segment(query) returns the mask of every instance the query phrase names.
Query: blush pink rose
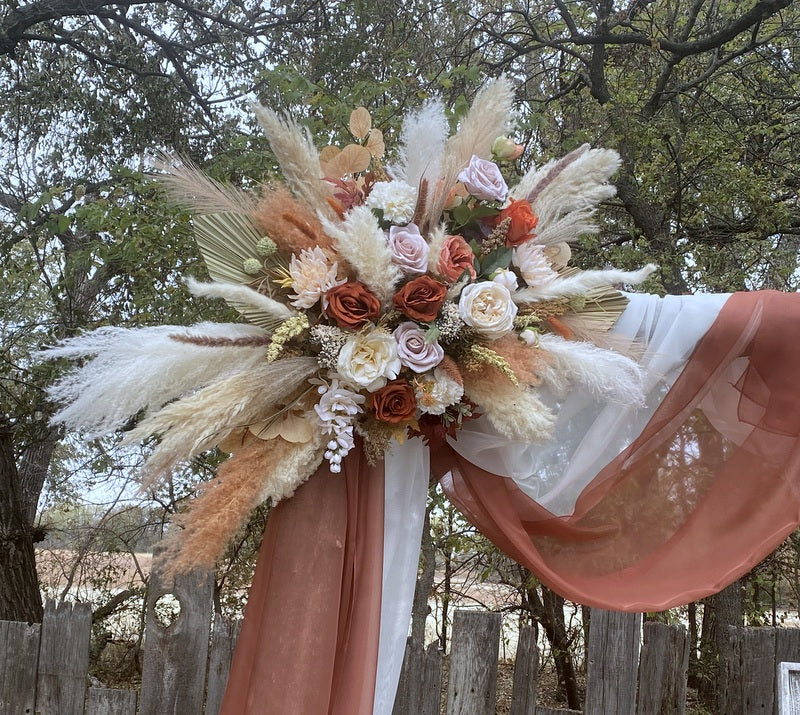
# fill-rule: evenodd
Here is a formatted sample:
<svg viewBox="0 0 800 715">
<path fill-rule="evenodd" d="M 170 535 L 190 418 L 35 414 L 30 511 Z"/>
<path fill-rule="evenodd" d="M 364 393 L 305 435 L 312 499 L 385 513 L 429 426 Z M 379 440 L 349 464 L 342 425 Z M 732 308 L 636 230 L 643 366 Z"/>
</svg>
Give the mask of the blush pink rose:
<svg viewBox="0 0 800 715">
<path fill-rule="evenodd" d="M 401 267 L 404 272 L 410 274 L 424 274 L 427 270 L 429 246 L 421 234 L 418 227 L 414 224 L 409 224 L 405 226 L 391 226 L 389 233 L 389 246 L 392 256 L 392 261 Z"/>
<path fill-rule="evenodd" d="M 397 353 L 401 363 L 416 373 L 424 373 L 440 364 L 444 356 L 444 350 L 435 340 L 427 343 L 425 332 L 414 322 L 403 322 L 394 330 L 393 336 L 397 344 Z"/>
<path fill-rule="evenodd" d="M 470 160 L 469 165 L 459 173 L 458 178 L 464 184 L 471 195 L 481 200 L 494 201 L 504 201 L 508 193 L 508 187 L 497 165 L 493 162 L 481 159 L 473 154 Z"/>
</svg>

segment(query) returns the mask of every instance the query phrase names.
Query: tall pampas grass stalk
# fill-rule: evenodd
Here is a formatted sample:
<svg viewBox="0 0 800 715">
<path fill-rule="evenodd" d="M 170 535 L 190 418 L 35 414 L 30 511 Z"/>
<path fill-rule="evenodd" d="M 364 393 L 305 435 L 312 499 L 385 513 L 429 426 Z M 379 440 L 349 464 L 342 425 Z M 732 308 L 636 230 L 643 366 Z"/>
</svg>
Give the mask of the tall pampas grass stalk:
<svg viewBox="0 0 800 715">
<path fill-rule="evenodd" d="M 39 359 L 67 358 L 72 360 L 90 358 L 85 364 L 72 370 L 48 388 L 49 399 L 64 405 L 52 418 L 53 424 L 62 424 L 71 429 L 83 429 L 93 438 L 121 428 L 140 411 L 157 409 L 167 402 L 198 388 L 250 369 L 262 361 L 266 353 L 266 346 L 205 346 L 190 342 L 177 342 L 172 336 L 234 340 L 265 337 L 266 333 L 258 327 L 239 324 L 202 323 L 190 327 L 169 325 L 141 328 L 104 327 L 67 340 L 38 354 Z"/>
<path fill-rule="evenodd" d="M 541 442 L 550 439 L 555 422 L 555 417 L 551 410 L 543 404 L 532 390 L 524 389 L 514 385 L 504 376 L 494 369 L 489 369 L 479 372 L 464 372 L 464 390 L 479 406 L 479 411 L 484 414 L 499 433 L 509 439 L 530 442 Z"/>
<path fill-rule="evenodd" d="M 208 386 L 180 400 L 171 403 L 146 418 L 124 437 L 123 443 L 129 444 L 145 439 L 151 435 L 161 435 L 161 439 L 147 460 L 142 471 L 142 481 L 148 485 L 167 477 L 176 466 L 217 445 L 237 429 L 263 421 L 275 413 L 319 368 L 314 357 L 295 357 L 258 365 Z"/>
<path fill-rule="evenodd" d="M 631 285 L 637 284 L 642 282 L 658 269 L 655 264 L 649 264 L 638 271 L 626 271 L 614 269 L 581 271 L 565 277 L 559 278 L 517 291 L 512 294 L 515 303 L 522 304 L 584 294 L 591 289 L 603 286 L 624 283 Z"/>
<path fill-rule="evenodd" d="M 491 157 L 491 146 L 496 137 L 510 133 L 514 125 L 512 107 L 514 94 L 513 85 L 507 77 L 503 76 L 486 83 L 477 94 L 467 114 L 461 122 L 457 132 L 446 141 L 440 180 L 436 186 L 436 190 L 429 201 L 423 225 L 429 227 L 439 220 L 447 200 L 447 193 L 456 182 L 458 174 L 469 162 L 473 154 L 484 159 Z"/>
<path fill-rule="evenodd" d="M 202 283 L 188 276 L 185 281 L 190 292 L 196 297 L 211 298 L 221 298 L 233 305 L 242 304 L 249 306 L 263 312 L 270 318 L 277 322 L 281 322 L 297 315 L 298 313 L 282 303 L 244 285 L 217 282 Z"/>
<path fill-rule="evenodd" d="M 296 197 L 304 202 L 314 211 L 329 217 L 334 215 L 327 201 L 327 193 L 323 184 L 319 156 L 311 136 L 307 129 L 299 127 L 289 115 L 280 116 L 277 112 L 262 106 L 255 106 L 255 113 L 266 134 L 275 155 L 280 165 L 284 179 Z"/>
<path fill-rule="evenodd" d="M 449 128 L 443 103 L 438 98 L 425 102 L 418 111 L 406 114 L 403 124 L 397 163 L 388 167 L 388 171 L 393 178 L 402 180 L 413 186 L 419 186 L 422 179 L 427 178 L 436 181 L 441 173 L 441 167 L 445 144 L 449 133 Z"/>
<path fill-rule="evenodd" d="M 256 205 L 257 197 L 253 194 L 233 186 L 224 184 L 210 177 L 190 160 L 165 154 L 159 154 L 155 161 L 155 168 L 162 173 L 154 174 L 154 178 L 162 185 L 171 199 L 180 205 L 185 206 L 197 214 L 225 212 L 250 216 Z"/>
<path fill-rule="evenodd" d="M 643 405 L 645 400 L 645 369 L 635 361 L 612 350 L 600 348 L 590 343 L 568 340 L 552 334 L 539 335 L 539 346 L 549 354 L 549 361 L 542 367 L 541 378 L 557 392 L 563 393 L 572 387 L 580 387 L 596 397 L 622 404 L 637 406 Z"/>
<path fill-rule="evenodd" d="M 188 512 L 176 517 L 176 524 L 183 528 L 172 531 L 163 543 L 167 577 L 197 569 L 210 570 L 223 554 L 229 541 L 246 522 L 252 510 L 267 499 L 272 499 L 273 504 L 290 496 L 319 467 L 324 449 L 323 439 L 319 437 L 313 441 L 305 444 L 293 444 L 279 438 L 266 441 L 254 439 L 235 452 L 231 458 L 220 466 L 214 479 L 202 484 Z"/>
<path fill-rule="evenodd" d="M 354 269 L 359 280 L 369 287 L 384 304 L 389 304 L 394 293 L 394 287 L 403 275 L 398 266 L 392 262 L 392 256 L 383 232 L 368 206 L 357 206 L 350 211 L 342 222 L 336 222 L 323 219 L 323 225 L 326 231 L 333 239 L 336 251 Z"/>
</svg>

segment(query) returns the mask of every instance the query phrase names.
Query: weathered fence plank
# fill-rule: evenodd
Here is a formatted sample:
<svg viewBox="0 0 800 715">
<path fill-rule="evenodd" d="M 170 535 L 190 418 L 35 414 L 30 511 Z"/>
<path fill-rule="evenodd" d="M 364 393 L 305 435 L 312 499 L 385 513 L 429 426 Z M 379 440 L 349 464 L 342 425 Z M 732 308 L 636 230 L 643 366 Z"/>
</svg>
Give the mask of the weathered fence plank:
<svg viewBox="0 0 800 715">
<path fill-rule="evenodd" d="M 530 626 L 523 626 L 519 631 L 513 678 L 512 699 L 509 715 L 535 715 L 538 684 L 538 675 L 539 657 L 536 638 L 536 630 Z"/>
<path fill-rule="evenodd" d="M 647 622 L 643 626 L 644 635 L 639 667 L 638 700 L 637 711 L 638 715 L 683 715 L 686 710 L 686 697 L 689 648 L 687 630 L 682 626 Z"/>
<path fill-rule="evenodd" d="M 407 641 L 401 673 L 393 708 L 392 715 L 439 715 L 440 710 L 442 671 L 442 654 L 435 643 L 430 644 L 426 650 L 421 643 L 409 637 Z"/>
<path fill-rule="evenodd" d="M 558 709 L 554 709 L 543 707 L 537 707 L 535 711 L 536 715 L 583 715 L 581 711 L 571 710 Z"/>
<path fill-rule="evenodd" d="M 30 624 L 19 622 L 0 621 L 0 715 L 13 715 L 34 713 L 41 625 L 37 624 Z"/>
<path fill-rule="evenodd" d="M 495 700 L 501 626 L 501 614 L 488 612 L 457 610 L 454 615 L 448 690 L 447 715 L 493 715 L 495 711 Z"/>
<path fill-rule="evenodd" d="M 636 692 L 642 618 L 641 614 L 631 614 L 592 609 L 589 634 L 588 661 L 585 714 L 590 715 L 634 715 L 636 706 Z"/>
<path fill-rule="evenodd" d="M 238 638 L 241 625 L 241 621 L 231 621 L 217 614 L 214 620 L 209 661 L 205 715 L 218 715 L 222 702 L 230 670 L 233 654 Z"/>
<path fill-rule="evenodd" d="M 49 600 L 45 606 L 41 632 L 38 671 L 36 710 L 37 715 L 83 715 L 88 673 L 88 651 L 91 621 L 91 611 L 88 604 L 61 602 L 57 604 Z"/>
<path fill-rule="evenodd" d="M 430 643 L 425 652 L 423 675 L 423 691 L 420 703 L 419 715 L 439 715 L 441 708 L 442 673 L 443 665 L 443 653 L 436 643 Z"/>
<path fill-rule="evenodd" d="M 104 688 L 89 688 L 85 715 L 136 715 L 137 695 L 136 691 Z"/>
<path fill-rule="evenodd" d="M 778 683 L 777 698 L 778 704 L 777 715 L 800 715 L 800 663 L 792 662 L 779 662 L 778 667 Z"/>
<path fill-rule="evenodd" d="M 154 572 L 148 589 L 142 679 L 140 698 L 140 715 L 201 715 L 203 706 L 212 608 L 213 574 L 193 573 L 178 577 L 174 584 L 167 584 Z M 170 593 L 174 594 L 180 604 L 180 615 L 167 627 L 159 625 L 154 608 L 159 598 Z"/>
<path fill-rule="evenodd" d="M 771 628 L 742 628 L 729 625 L 728 630 L 730 646 L 726 672 L 727 676 L 725 706 L 726 712 L 742 715 L 772 713 L 775 707 L 776 647 L 776 631 Z"/>
</svg>

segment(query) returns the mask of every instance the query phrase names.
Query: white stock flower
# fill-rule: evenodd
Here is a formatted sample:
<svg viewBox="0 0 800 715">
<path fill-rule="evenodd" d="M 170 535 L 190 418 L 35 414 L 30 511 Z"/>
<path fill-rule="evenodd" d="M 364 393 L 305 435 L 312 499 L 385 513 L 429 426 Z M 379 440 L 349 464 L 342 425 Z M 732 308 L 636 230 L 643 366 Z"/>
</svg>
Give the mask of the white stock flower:
<svg viewBox="0 0 800 715">
<path fill-rule="evenodd" d="M 556 278 L 558 274 L 553 270 L 550 260 L 546 254 L 546 249 L 543 245 L 527 241 L 514 248 L 512 256 L 512 263 L 518 267 L 523 278 L 528 286 L 540 286 Z"/>
<path fill-rule="evenodd" d="M 447 408 L 460 400 L 464 393 L 463 386 L 449 376 L 440 368 L 419 377 L 415 382 L 415 393 L 418 406 L 421 412 L 436 415 L 443 414 Z"/>
<path fill-rule="evenodd" d="M 425 332 L 414 322 L 403 322 L 392 332 L 397 345 L 398 355 L 403 365 L 407 366 L 416 373 L 423 373 L 433 368 L 441 362 L 444 356 L 444 350 L 435 340 L 427 343 Z"/>
<path fill-rule="evenodd" d="M 517 307 L 512 300 L 511 293 L 505 285 L 490 281 L 482 281 L 477 283 L 469 284 L 463 289 L 460 298 L 458 308 L 461 319 L 481 334 L 492 340 L 497 339 L 510 332 L 513 328 L 513 322 L 517 312 Z"/>
<path fill-rule="evenodd" d="M 349 338 L 341 348 L 337 361 L 337 371 L 344 380 L 352 385 L 365 388 L 372 393 L 385 385 L 388 379 L 396 378 L 402 366 L 397 351 L 397 344 L 391 335 L 381 330 L 374 330 L 366 334 L 356 334 Z"/>
<path fill-rule="evenodd" d="M 400 225 L 407 224 L 412 218 L 416 208 L 417 190 L 402 180 L 395 180 L 388 182 L 378 182 L 374 184 L 366 202 L 368 207 L 381 210 L 385 219 L 393 224 Z"/>
<path fill-rule="evenodd" d="M 345 279 L 337 280 L 338 262 L 330 264 L 326 255 L 320 248 L 315 246 L 312 250 L 303 249 L 299 257 L 293 254 L 288 269 L 293 280 L 292 285 L 295 295 L 290 295 L 292 305 L 298 308 L 309 309 L 333 287 L 345 283 Z"/>
</svg>

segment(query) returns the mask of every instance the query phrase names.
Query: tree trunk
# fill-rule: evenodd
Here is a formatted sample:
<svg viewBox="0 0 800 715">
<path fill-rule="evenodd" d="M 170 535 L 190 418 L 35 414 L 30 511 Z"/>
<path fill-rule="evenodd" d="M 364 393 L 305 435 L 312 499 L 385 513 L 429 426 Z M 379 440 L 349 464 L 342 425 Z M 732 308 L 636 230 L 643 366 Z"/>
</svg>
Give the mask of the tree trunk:
<svg viewBox="0 0 800 715">
<path fill-rule="evenodd" d="M 12 427 L 3 420 L 0 424 L 0 573 L 2 577 L 2 587 L 0 591 L 0 620 L 41 622 L 43 614 L 42 604 L 36 571 L 32 528 L 21 503 L 18 476 L 13 450 Z"/>
<path fill-rule="evenodd" d="M 429 599 L 435 577 L 435 548 L 430 527 L 430 511 L 433 503 L 429 501 L 425 514 L 422 535 L 421 545 L 422 567 L 417 579 L 412 609 L 411 635 L 413 639 L 423 645 L 425 640 L 425 627 L 429 610 Z"/>
</svg>

